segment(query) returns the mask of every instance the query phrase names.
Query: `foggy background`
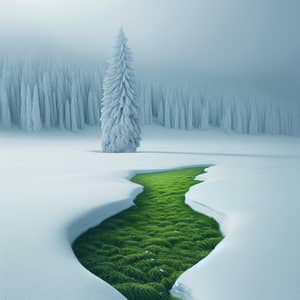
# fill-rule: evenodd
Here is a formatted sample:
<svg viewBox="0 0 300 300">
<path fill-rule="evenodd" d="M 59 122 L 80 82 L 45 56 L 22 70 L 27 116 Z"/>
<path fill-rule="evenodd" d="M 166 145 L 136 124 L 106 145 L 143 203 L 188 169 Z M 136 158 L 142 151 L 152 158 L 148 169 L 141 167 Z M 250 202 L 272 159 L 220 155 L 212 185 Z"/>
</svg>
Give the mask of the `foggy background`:
<svg viewBox="0 0 300 300">
<path fill-rule="evenodd" d="M 161 1 L 127 0 L 0 0 L 0 56 L 45 57 L 50 56 L 87 63 L 104 63 L 109 58 L 118 28 L 123 27 L 129 39 L 129 46 L 133 49 L 137 75 L 143 79 L 177 85 L 201 85 L 214 89 L 225 88 L 248 93 L 262 93 L 268 95 L 273 99 L 293 100 L 298 101 L 300 92 L 300 37 L 299 33 L 300 17 L 300 2 L 296 0 L 243 0 L 167 0 Z"/>
</svg>

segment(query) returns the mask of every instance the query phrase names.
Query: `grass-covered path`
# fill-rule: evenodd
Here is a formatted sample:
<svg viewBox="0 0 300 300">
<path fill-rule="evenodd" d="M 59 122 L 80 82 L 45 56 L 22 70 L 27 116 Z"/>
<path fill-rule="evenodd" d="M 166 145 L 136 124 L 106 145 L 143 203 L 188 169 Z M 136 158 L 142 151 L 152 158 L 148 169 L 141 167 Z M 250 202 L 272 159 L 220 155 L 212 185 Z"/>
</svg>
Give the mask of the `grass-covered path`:
<svg viewBox="0 0 300 300">
<path fill-rule="evenodd" d="M 89 230 L 76 240 L 73 245 L 74 252 L 81 263 L 90 271 L 115 287 L 130 300 L 142 300 L 171 299 L 169 292 L 179 275 L 205 257 L 212 251 L 222 238 L 218 224 L 212 219 L 194 211 L 184 203 L 186 193 L 191 186 L 199 182 L 193 178 L 205 171 L 199 167 L 155 173 L 138 174 L 131 180 L 144 186 L 144 190 L 135 200 L 136 205 L 106 220 L 96 227 Z"/>
</svg>

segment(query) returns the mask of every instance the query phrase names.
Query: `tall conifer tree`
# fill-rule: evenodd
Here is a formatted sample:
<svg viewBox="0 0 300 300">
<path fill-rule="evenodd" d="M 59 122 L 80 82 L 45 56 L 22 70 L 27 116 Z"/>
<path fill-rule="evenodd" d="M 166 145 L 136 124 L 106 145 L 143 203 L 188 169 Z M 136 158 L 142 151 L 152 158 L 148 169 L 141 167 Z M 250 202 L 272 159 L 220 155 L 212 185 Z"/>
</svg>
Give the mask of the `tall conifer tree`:
<svg viewBox="0 0 300 300">
<path fill-rule="evenodd" d="M 127 39 L 122 29 L 121 29 L 118 35 L 113 55 L 104 80 L 103 91 L 101 122 L 102 132 L 102 147 L 104 152 L 135 152 L 140 143 L 141 133 L 138 112 L 139 112 L 136 94 L 134 72 L 132 66 L 132 55 L 130 50 L 127 45 Z"/>
</svg>

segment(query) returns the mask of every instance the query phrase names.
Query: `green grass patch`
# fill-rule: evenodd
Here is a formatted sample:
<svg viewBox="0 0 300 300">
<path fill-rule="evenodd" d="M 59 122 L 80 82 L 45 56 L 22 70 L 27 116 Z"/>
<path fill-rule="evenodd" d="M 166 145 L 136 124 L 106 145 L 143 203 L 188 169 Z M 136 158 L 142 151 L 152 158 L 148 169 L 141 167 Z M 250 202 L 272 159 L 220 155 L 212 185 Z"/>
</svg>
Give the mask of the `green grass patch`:
<svg viewBox="0 0 300 300">
<path fill-rule="evenodd" d="M 184 196 L 191 186 L 198 183 L 194 178 L 205 171 L 199 167 L 156 173 L 138 174 L 131 180 L 144 186 L 144 190 L 135 200 L 136 205 L 104 221 L 96 227 L 91 229 L 78 238 L 73 245 L 74 252 L 78 259 L 87 269 L 113 286 L 130 300 L 171 300 L 176 298 L 170 296 L 169 291 L 179 275 L 209 254 L 222 239 L 222 235 L 215 220 L 194 211 L 184 203 Z"/>
</svg>

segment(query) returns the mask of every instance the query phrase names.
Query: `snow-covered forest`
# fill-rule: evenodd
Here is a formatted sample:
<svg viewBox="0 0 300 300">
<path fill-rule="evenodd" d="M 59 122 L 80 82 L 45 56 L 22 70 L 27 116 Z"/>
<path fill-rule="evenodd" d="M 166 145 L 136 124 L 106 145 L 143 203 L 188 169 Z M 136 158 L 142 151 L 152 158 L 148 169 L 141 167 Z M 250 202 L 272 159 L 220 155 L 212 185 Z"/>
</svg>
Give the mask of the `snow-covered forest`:
<svg viewBox="0 0 300 300">
<path fill-rule="evenodd" d="M 95 67 L 84 68 L 74 65 L 49 62 L 11 62 L 7 60 L 2 62 L 0 72 L 1 77 L 0 86 L 0 129 L 17 128 L 28 131 L 37 131 L 54 128 L 74 131 L 98 124 L 100 119 L 100 104 L 102 97 L 102 85 L 103 73 L 101 68 Z M 223 95 L 216 96 L 185 88 L 172 88 L 150 83 L 138 83 L 137 92 L 141 110 L 140 115 L 142 124 L 147 125 L 157 122 L 168 128 L 187 129 L 206 129 L 210 127 L 214 127 L 245 134 L 265 134 L 300 135 L 300 105 L 293 103 L 267 101 L 264 97 L 256 96 L 243 97 Z"/>
</svg>

